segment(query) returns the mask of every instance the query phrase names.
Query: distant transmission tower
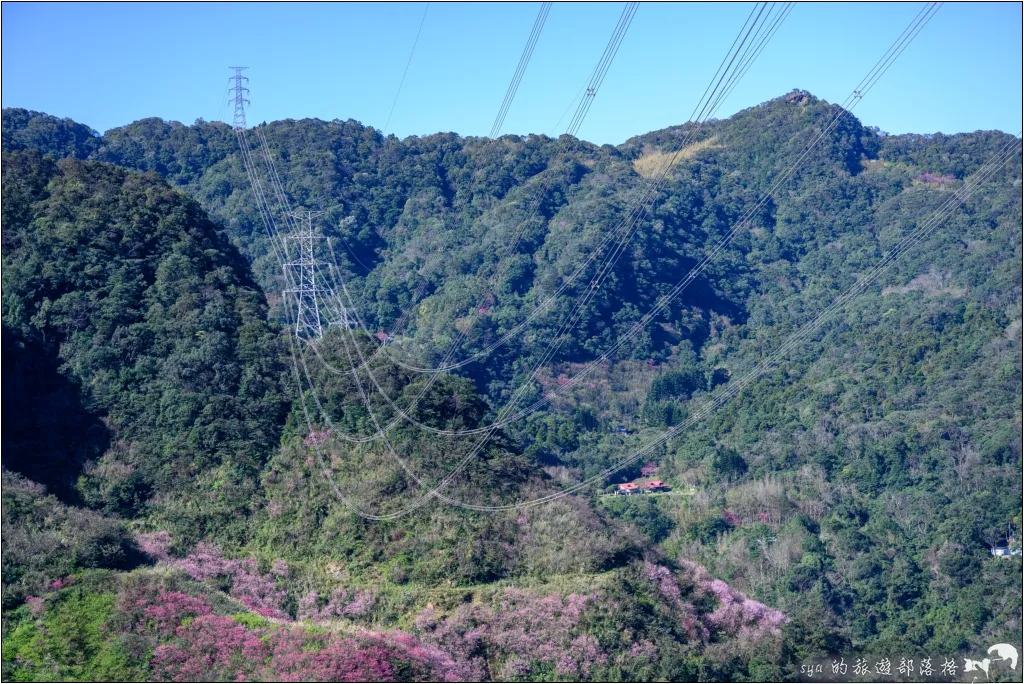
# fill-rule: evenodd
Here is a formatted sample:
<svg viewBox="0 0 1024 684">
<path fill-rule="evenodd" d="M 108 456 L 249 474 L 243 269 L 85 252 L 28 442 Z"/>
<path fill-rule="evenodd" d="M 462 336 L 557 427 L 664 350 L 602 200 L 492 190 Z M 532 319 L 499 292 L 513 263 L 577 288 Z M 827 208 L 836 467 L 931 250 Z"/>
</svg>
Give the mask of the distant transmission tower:
<svg viewBox="0 0 1024 684">
<path fill-rule="evenodd" d="M 235 75 L 229 78 L 229 82 L 234 80 L 234 85 L 232 89 L 234 93 L 234 97 L 228 102 L 234 104 L 233 128 L 236 130 L 243 130 L 247 128 L 245 113 L 245 104 L 252 104 L 244 95 L 250 91 L 244 86 L 243 81 L 248 82 L 248 78 L 242 75 L 242 71 L 249 67 L 228 67 L 235 71 Z"/>
</svg>

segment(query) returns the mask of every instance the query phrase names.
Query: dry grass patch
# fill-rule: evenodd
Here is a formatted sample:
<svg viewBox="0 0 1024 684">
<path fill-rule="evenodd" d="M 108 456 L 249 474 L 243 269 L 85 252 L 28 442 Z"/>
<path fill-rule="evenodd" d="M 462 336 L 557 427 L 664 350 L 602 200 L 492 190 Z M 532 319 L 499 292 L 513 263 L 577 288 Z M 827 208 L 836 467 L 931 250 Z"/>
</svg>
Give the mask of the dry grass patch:
<svg viewBox="0 0 1024 684">
<path fill-rule="evenodd" d="M 948 295 L 954 297 L 964 297 L 967 293 L 967 289 L 963 287 L 958 287 L 952 284 L 951 273 L 939 272 L 933 268 L 926 274 L 918 275 L 905 285 L 901 286 L 886 286 L 882 291 L 883 296 L 895 293 L 904 294 L 914 291 L 922 291 L 927 298 L 941 295 Z"/>
<path fill-rule="evenodd" d="M 669 165 L 684 160 L 691 159 L 704 150 L 721 148 L 725 146 L 716 144 L 718 137 L 714 136 L 705 140 L 694 143 L 681 149 L 678 153 L 666 152 L 656 149 L 647 150 L 633 162 L 635 171 L 643 178 L 652 178 L 664 173 Z"/>
</svg>

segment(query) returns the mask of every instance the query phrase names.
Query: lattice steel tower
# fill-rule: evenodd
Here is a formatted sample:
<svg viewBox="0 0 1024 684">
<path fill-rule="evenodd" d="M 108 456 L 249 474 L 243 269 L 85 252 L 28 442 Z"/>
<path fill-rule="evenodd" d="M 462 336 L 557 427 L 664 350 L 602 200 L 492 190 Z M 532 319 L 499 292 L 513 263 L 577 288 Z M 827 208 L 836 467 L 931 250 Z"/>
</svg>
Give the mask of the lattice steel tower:
<svg viewBox="0 0 1024 684">
<path fill-rule="evenodd" d="M 247 128 L 244 106 L 252 103 L 245 97 L 245 93 L 250 92 L 248 88 L 244 87 L 243 82 L 248 82 L 249 78 L 242 76 L 242 71 L 249 67 L 228 67 L 235 71 L 235 75 L 229 78 L 229 82 L 233 81 L 234 85 L 232 89 L 235 96 L 228 101 L 234 104 L 233 128 L 236 130 L 243 130 Z"/>
<path fill-rule="evenodd" d="M 287 269 L 297 269 L 297 281 L 294 287 L 285 290 L 285 294 L 294 294 L 297 306 L 295 324 L 295 335 L 300 336 L 320 338 L 323 334 L 320 310 L 321 295 L 329 295 L 329 290 L 318 285 L 316 275 L 318 268 L 323 263 L 317 261 L 315 255 L 315 241 L 324 238 L 313 230 L 312 220 L 325 212 L 317 212 L 306 211 L 302 212 L 291 212 L 290 216 L 296 220 L 296 228 L 294 233 L 285 239 L 296 243 L 298 251 L 297 260 L 288 262 L 284 265 L 286 282 L 292 282 Z"/>
</svg>

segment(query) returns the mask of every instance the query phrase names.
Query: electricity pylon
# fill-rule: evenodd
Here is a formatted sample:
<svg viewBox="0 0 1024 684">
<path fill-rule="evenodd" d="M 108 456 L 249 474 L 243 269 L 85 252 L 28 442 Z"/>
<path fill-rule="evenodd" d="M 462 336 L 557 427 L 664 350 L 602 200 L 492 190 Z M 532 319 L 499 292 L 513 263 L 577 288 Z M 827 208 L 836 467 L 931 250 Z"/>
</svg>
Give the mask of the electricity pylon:
<svg viewBox="0 0 1024 684">
<path fill-rule="evenodd" d="M 286 237 L 286 240 L 296 242 L 298 250 L 298 260 L 288 262 L 284 265 L 286 282 L 290 282 L 288 268 L 297 269 L 297 280 L 295 287 L 285 290 L 285 294 L 294 294 L 297 306 L 295 322 L 295 333 L 297 337 L 322 338 L 323 332 L 320 311 L 321 294 L 325 296 L 331 291 L 317 284 L 316 273 L 321 263 L 316 260 L 314 246 L 316 240 L 323 239 L 323 235 L 313 232 L 312 219 L 318 217 L 325 212 L 297 211 L 290 214 L 297 222 L 295 234 Z"/>
<path fill-rule="evenodd" d="M 243 81 L 248 82 L 249 78 L 242 76 L 242 71 L 249 67 L 228 67 L 235 71 L 235 75 L 229 78 L 229 82 L 233 80 L 235 85 L 230 89 L 234 91 L 234 97 L 228 101 L 234 104 L 233 128 L 236 130 L 247 129 L 244 106 L 252 103 L 245 97 L 245 93 L 249 93 L 249 89 L 243 86 Z"/>
</svg>

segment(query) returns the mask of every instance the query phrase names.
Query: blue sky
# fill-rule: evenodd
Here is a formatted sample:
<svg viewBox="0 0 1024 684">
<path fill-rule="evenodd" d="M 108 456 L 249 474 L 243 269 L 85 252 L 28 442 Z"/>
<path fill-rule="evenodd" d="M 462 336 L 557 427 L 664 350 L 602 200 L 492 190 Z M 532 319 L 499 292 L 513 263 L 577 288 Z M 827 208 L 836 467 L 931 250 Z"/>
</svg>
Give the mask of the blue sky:
<svg viewBox="0 0 1024 684">
<path fill-rule="evenodd" d="M 224 103 L 230 64 L 249 65 L 251 96 L 250 122 L 288 118 L 354 119 L 383 128 L 426 4 L 242 3 L 4 3 L 2 10 L 2 105 L 24 107 L 75 119 L 101 131 L 150 116 L 190 123 L 198 117 L 231 120 Z M 1021 3 L 948 3 L 854 112 L 863 122 L 890 132 L 955 132 L 994 128 L 1017 134 L 1021 128 Z M 598 143 L 619 143 L 633 135 L 684 122 L 751 8 L 749 3 L 642 4 L 579 136 Z M 539 3 L 432 3 L 388 132 L 402 136 L 446 131 L 482 136 L 489 131 L 536 15 Z M 805 3 L 798 6 L 719 113 L 722 117 L 800 87 L 831 102 L 842 102 L 921 7 L 919 3 Z M 503 133 L 563 132 L 553 127 L 591 73 L 621 12 L 622 3 L 555 4 L 503 129 Z"/>
</svg>

